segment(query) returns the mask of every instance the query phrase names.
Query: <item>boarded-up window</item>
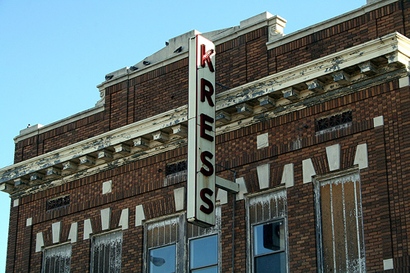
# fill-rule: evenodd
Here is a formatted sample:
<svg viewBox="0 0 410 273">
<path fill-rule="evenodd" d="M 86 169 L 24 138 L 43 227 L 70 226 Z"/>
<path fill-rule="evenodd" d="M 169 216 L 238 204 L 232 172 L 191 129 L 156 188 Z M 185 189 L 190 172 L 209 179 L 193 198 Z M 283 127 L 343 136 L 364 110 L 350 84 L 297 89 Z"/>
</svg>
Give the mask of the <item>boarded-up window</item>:
<svg viewBox="0 0 410 273">
<path fill-rule="evenodd" d="M 363 226 L 361 206 L 361 202 L 360 179 L 359 174 L 355 173 L 345 173 L 335 176 L 315 179 L 316 212 L 318 225 L 318 254 L 319 268 L 324 272 L 365 272 L 364 248 L 363 237 Z"/>
<path fill-rule="evenodd" d="M 71 244 L 65 244 L 54 247 L 45 249 L 44 252 L 42 269 L 42 273 L 70 273 L 70 268 L 72 248 Z"/>
<path fill-rule="evenodd" d="M 287 223 L 286 219 L 287 211 L 287 196 L 285 190 L 265 192 L 261 194 L 250 196 L 246 199 L 247 203 L 248 224 L 248 246 L 249 252 L 253 255 L 248 255 L 250 268 L 249 272 L 260 273 L 270 272 L 279 273 L 287 272 Z"/>
<path fill-rule="evenodd" d="M 91 273 L 117 273 L 121 272 L 122 245 L 122 231 L 117 231 L 95 236 L 93 236 L 92 241 L 91 264 Z"/>
</svg>

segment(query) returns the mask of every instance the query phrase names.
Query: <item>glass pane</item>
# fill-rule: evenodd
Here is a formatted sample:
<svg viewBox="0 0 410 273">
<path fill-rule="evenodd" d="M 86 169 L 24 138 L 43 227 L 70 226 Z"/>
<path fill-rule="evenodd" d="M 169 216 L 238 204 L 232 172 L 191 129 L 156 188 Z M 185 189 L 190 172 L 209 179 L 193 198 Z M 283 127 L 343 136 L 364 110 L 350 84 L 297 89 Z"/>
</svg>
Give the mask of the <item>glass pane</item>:
<svg viewBox="0 0 410 273">
<path fill-rule="evenodd" d="M 285 252 L 279 252 L 281 253 L 272 254 L 259 257 L 255 258 L 255 273 L 282 273 L 286 272 Z"/>
<path fill-rule="evenodd" d="M 218 260 L 217 234 L 212 236 L 210 236 L 192 240 L 190 242 L 190 268 L 192 269 L 202 267 L 209 265 L 216 265 Z M 204 271 L 207 272 L 209 271 Z"/>
<path fill-rule="evenodd" d="M 176 272 L 176 246 L 175 244 L 167 246 L 149 250 L 149 260 L 150 258 L 149 267 L 149 272 L 152 273 L 169 273 Z"/>
<path fill-rule="evenodd" d="M 218 273 L 218 269 L 217 266 L 211 266 L 213 267 L 209 267 L 195 270 L 191 270 L 192 273 Z"/>
<path fill-rule="evenodd" d="M 277 251 L 284 251 L 285 247 L 284 226 L 283 221 L 276 222 L 254 226 L 254 255 L 256 256 L 274 252 Z"/>
</svg>

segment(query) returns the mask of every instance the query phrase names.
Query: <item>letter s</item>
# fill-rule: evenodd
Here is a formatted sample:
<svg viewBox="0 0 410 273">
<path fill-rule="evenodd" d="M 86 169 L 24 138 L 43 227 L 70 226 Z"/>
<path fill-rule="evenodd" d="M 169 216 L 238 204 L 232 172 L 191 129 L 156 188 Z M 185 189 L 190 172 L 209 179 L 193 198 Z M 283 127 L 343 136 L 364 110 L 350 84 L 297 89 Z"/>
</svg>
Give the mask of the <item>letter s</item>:
<svg viewBox="0 0 410 273">
<path fill-rule="evenodd" d="M 214 205 L 212 201 L 209 197 L 210 197 L 213 195 L 213 191 L 212 190 L 208 188 L 205 188 L 200 191 L 200 196 L 202 201 L 208 205 L 208 207 L 206 207 L 203 205 L 200 206 L 200 210 L 205 213 L 207 214 L 211 214 L 212 213 L 214 209 Z"/>
<path fill-rule="evenodd" d="M 200 171 L 203 175 L 208 176 L 209 176 L 213 175 L 214 171 L 214 168 L 212 162 L 211 162 L 207 159 L 211 159 L 213 158 L 213 154 L 212 153 L 208 151 L 204 151 L 203 153 L 202 151 L 200 158 L 201 158 L 201 162 L 209 169 L 205 169 L 204 167 L 201 167 Z"/>
</svg>

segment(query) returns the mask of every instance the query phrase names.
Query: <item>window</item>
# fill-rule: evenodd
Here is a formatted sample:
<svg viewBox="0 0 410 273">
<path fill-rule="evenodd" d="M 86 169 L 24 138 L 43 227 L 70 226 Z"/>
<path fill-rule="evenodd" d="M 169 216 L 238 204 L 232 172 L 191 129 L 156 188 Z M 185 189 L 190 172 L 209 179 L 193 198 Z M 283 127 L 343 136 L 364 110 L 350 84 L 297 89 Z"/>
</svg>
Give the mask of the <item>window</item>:
<svg viewBox="0 0 410 273">
<path fill-rule="evenodd" d="M 276 222 L 264 224 L 255 225 L 253 228 L 254 256 L 254 264 L 255 272 L 262 273 L 266 272 L 267 273 L 286 272 L 286 264 L 285 241 L 285 237 L 284 222 L 285 221 L 281 220 Z"/>
<path fill-rule="evenodd" d="M 220 265 L 219 262 L 221 260 L 219 256 L 219 236 L 221 228 L 221 206 L 217 206 L 215 213 L 215 226 L 207 228 L 204 228 L 190 224 L 188 226 L 189 248 L 189 272 L 194 273 L 215 273 L 219 272 Z"/>
<path fill-rule="evenodd" d="M 185 245 L 184 237 L 185 231 L 184 232 L 185 222 L 185 213 L 165 219 L 152 221 L 145 223 L 144 233 L 145 257 L 146 263 L 144 263 L 144 272 L 155 273 L 162 273 L 183 272 L 183 270 L 185 259 L 178 259 L 178 257 L 184 257 Z"/>
<path fill-rule="evenodd" d="M 365 272 L 363 229 L 361 206 L 360 179 L 358 172 L 354 171 L 346 171 L 335 175 L 324 177 L 315 178 L 314 182 L 315 184 L 316 211 L 318 227 L 317 235 L 318 245 L 318 265 L 320 272 Z"/>
<path fill-rule="evenodd" d="M 65 244 L 63 245 L 57 246 L 50 248 L 44 250 L 43 258 L 42 273 L 70 273 L 70 268 L 72 248 L 71 244 Z"/>
<path fill-rule="evenodd" d="M 216 224 L 214 227 L 206 228 L 199 227 L 191 224 L 187 224 L 185 213 L 144 222 L 144 244 L 145 248 L 144 253 L 144 268 L 143 272 L 150 273 L 169 273 L 184 272 L 207 273 L 218 273 L 220 268 L 219 245 L 219 239 L 221 219 L 221 209 L 218 205 L 215 212 L 216 216 Z"/>
<path fill-rule="evenodd" d="M 70 196 L 68 195 L 64 196 L 62 196 L 57 198 L 51 199 L 46 201 L 46 211 L 50 211 L 56 209 L 65 207 L 69 205 L 70 203 Z"/>
<path fill-rule="evenodd" d="M 218 273 L 218 237 L 216 234 L 211 236 L 197 238 L 190 240 L 189 249 L 190 247 L 190 272 L 213 273 Z"/>
<path fill-rule="evenodd" d="M 167 185 L 171 185 L 182 182 L 187 180 L 187 160 L 182 160 L 184 161 L 180 161 L 166 165 L 165 170 L 165 174 L 164 185 L 169 186 Z"/>
<path fill-rule="evenodd" d="M 185 160 L 170 164 L 167 164 L 165 170 L 165 174 L 166 176 L 174 174 L 181 172 L 183 172 L 187 170 L 187 161 Z"/>
<path fill-rule="evenodd" d="M 271 190 L 266 192 L 253 195 L 249 195 L 246 199 L 247 215 L 249 220 L 247 224 L 248 228 L 248 252 L 252 254 L 248 256 L 249 272 L 258 273 L 287 273 L 287 223 L 286 219 L 287 211 L 287 201 L 286 190 Z"/>
<path fill-rule="evenodd" d="M 122 231 L 117 231 L 99 235 L 93 236 L 92 241 L 91 264 L 91 273 L 117 273 L 121 272 L 122 252 Z"/>
<path fill-rule="evenodd" d="M 352 112 L 351 110 L 340 113 L 330 116 L 319 119 L 315 121 L 316 132 L 323 133 L 347 127 L 347 126 L 351 125 L 352 121 L 353 121 Z"/>
<path fill-rule="evenodd" d="M 149 272 L 151 273 L 172 272 L 176 272 L 176 244 L 172 244 L 170 245 L 152 249 L 150 249 L 149 254 Z"/>
</svg>

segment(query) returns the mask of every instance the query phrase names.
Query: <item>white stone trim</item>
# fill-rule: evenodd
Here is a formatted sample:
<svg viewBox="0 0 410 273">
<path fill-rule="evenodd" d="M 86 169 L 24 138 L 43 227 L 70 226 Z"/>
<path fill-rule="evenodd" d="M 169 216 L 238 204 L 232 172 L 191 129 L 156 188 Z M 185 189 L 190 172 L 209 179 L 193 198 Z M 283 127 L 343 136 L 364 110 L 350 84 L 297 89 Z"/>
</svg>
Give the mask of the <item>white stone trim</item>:
<svg viewBox="0 0 410 273">
<path fill-rule="evenodd" d="M 8 168 L 13 168 L 15 171 L 14 176 L 18 177 L 24 174 L 35 172 L 44 168 L 44 165 L 50 166 L 56 164 L 55 162 L 69 162 L 69 161 L 83 156 L 130 140 L 162 129 L 171 126 L 187 121 L 187 105 L 183 106 L 158 115 L 111 131 L 79 142 L 39 156 L 17 163 L 7 168 L 0 169 L 0 183 L 10 180 L 3 176 Z"/>
<path fill-rule="evenodd" d="M 399 80 L 399 87 L 401 88 L 406 87 L 410 85 L 410 76 L 405 77 L 401 78 Z"/>
<path fill-rule="evenodd" d="M 241 177 L 236 179 L 236 183 L 239 184 L 239 191 L 236 196 L 236 200 L 243 200 L 244 198 L 244 194 L 246 194 L 248 192 L 246 186 L 245 181 L 243 177 Z"/>
<path fill-rule="evenodd" d="M 355 166 L 356 165 L 359 165 L 359 169 L 363 169 L 368 167 L 368 158 L 367 143 L 363 143 L 365 144 L 361 144 L 357 145 L 356 150 L 354 161 Z"/>
<path fill-rule="evenodd" d="M 78 230 L 78 224 L 79 223 L 75 222 L 73 224 L 72 222 L 69 233 L 68 238 L 71 242 L 71 243 L 75 243 L 77 242 Z"/>
<path fill-rule="evenodd" d="M 382 116 L 377 116 L 379 117 L 375 117 L 373 120 L 373 123 L 375 128 L 381 126 L 385 125 L 384 124 L 384 117 Z"/>
<path fill-rule="evenodd" d="M 228 200 L 228 195 L 227 191 L 220 188 L 218 188 L 218 190 L 216 200 L 220 202 L 220 204 L 227 204 Z"/>
<path fill-rule="evenodd" d="M 61 222 L 54 222 L 56 223 L 52 223 L 52 240 L 53 244 L 59 243 L 60 242 L 61 228 Z"/>
<path fill-rule="evenodd" d="M 44 233 L 40 232 L 36 234 L 36 243 L 35 252 L 39 252 L 41 251 L 43 246 L 44 246 L 44 241 L 43 234 Z"/>
<path fill-rule="evenodd" d="M 125 209 L 123 209 L 120 216 L 119 225 L 120 226 L 122 227 L 122 230 L 124 230 L 128 229 L 129 225 L 129 209 L 127 208 Z"/>
<path fill-rule="evenodd" d="M 331 171 L 339 170 L 340 168 L 340 155 L 341 149 L 340 144 L 336 144 L 331 146 L 326 147 L 326 152 L 329 169 Z"/>
<path fill-rule="evenodd" d="M 393 270 L 394 268 L 393 259 L 391 258 L 389 259 L 387 259 L 383 260 L 383 267 L 385 271 L 388 270 Z"/>
<path fill-rule="evenodd" d="M 294 165 L 293 163 L 289 163 L 289 164 L 284 165 L 283 170 L 281 182 L 283 184 L 285 184 L 286 188 L 293 187 L 294 185 Z"/>
<path fill-rule="evenodd" d="M 141 226 L 143 221 L 146 219 L 145 216 L 144 210 L 142 205 L 138 205 L 136 206 L 135 219 L 135 226 Z"/>
<path fill-rule="evenodd" d="M 185 187 L 181 187 L 181 188 L 174 189 L 174 197 L 175 207 L 176 211 L 180 211 L 185 209 Z"/>
<path fill-rule="evenodd" d="M 112 191 L 112 180 L 107 181 L 103 182 L 102 187 L 102 193 L 103 195 L 109 193 L 113 192 Z"/>
<path fill-rule="evenodd" d="M 91 219 L 88 219 L 84 220 L 84 229 L 83 240 L 91 239 L 90 238 L 90 236 L 93 232 L 91 223 Z"/>
<path fill-rule="evenodd" d="M 312 182 L 312 176 L 316 175 L 316 173 L 311 159 L 310 158 L 302 161 L 303 175 L 303 183 L 308 183 Z"/>
<path fill-rule="evenodd" d="M 269 188 L 270 178 L 270 164 L 265 164 L 257 166 L 257 171 L 258 181 L 260 189 L 264 189 Z"/>
<path fill-rule="evenodd" d="M 265 134 L 261 134 L 257 136 L 257 149 L 259 149 L 269 147 L 269 134 L 267 133 L 263 133 Z"/>
<path fill-rule="evenodd" d="M 32 226 L 32 217 L 28 218 L 26 220 L 26 227 L 31 226 Z"/>
<path fill-rule="evenodd" d="M 101 224 L 102 230 L 108 230 L 110 228 L 111 212 L 111 208 L 105 208 L 100 211 L 101 220 Z"/>
</svg>

